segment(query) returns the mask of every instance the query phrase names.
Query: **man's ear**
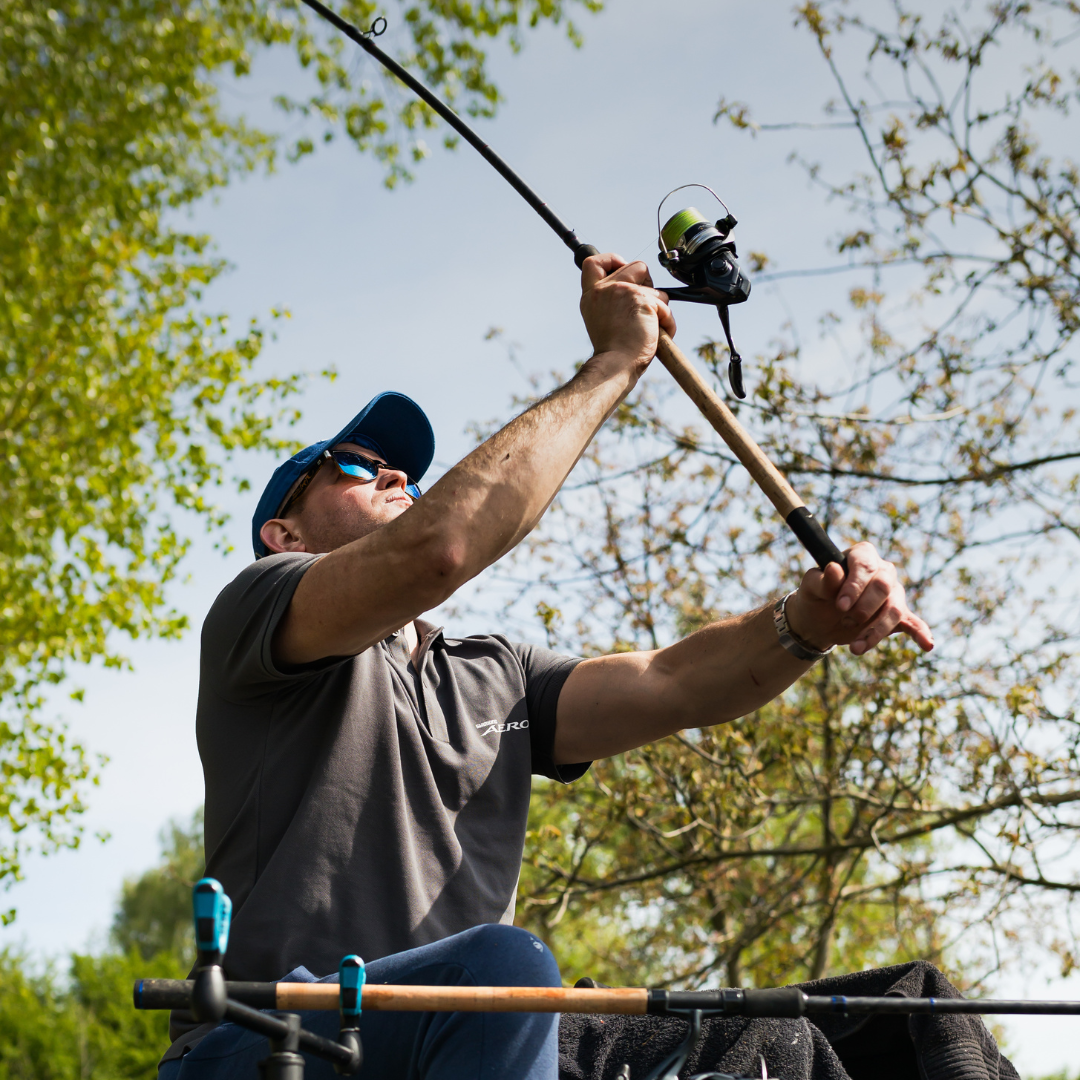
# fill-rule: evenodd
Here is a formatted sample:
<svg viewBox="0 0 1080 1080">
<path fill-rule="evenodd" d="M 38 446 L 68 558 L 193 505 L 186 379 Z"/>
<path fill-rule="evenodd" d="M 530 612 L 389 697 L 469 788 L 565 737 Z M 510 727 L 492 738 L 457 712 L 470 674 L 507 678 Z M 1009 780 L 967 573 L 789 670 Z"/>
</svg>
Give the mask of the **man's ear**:
<svg viewBox="0 0 1080 1080">
<path fill-rule="evenodd" d="M 303 539 L 295 529 L 295 522 L 291 519 L 272 519 L 263 524 L 260 530 L 260 537 L 267 548 L 271 553 L 290 551 L 306 552 L 307 548 Z"/>
</svg>

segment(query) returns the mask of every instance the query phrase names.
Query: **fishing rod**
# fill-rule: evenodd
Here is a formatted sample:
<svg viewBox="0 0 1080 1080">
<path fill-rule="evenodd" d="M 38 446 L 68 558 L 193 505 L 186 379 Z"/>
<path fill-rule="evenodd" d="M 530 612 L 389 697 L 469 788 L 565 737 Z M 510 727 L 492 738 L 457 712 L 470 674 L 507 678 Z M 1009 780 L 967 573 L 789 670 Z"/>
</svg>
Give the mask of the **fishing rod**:
<svg viewBox="0 0 1080 1080">
<path fill-rule="evenodd" d="M 739 268 L 730 234 L 737 222 L 724 205 L 725 215 L 713 224 L 697 209 L 688 206 L 671 217 L 662 228 L 658 222 L 660 263 L 685 286 L 663 289 L 670 299 L 716 306 L 729 348 L 729 377 L 734 394 L 744 397 L 740 358 L 731 338 L 728 307 L 748 300 L 751 285 Z M 821 568 L 834 561 L 846 569 L 846 558 L 783 475 L 664 330 L 660 329 L 656 356 L 750 474 L 801 544 Z M 579 269 L 587 258 L 600 253 L 597 248 L 582 241 L 518 174 L 470 128 L 458 114 L 373 42 L 388 26 L 384 17 L 376 18 L 368 31 L 362 31 L 318 0 L 302 0 L 309 7 L 352 40 L 414 92 L 485 158 L 540 216 L 570 250 Z"/>
<path fill-rule="evenodd" d="M 373 1012 L 522 1012 L 609 1015 L 685 1015 L 696 1010 L 704 1016 L 734 1016 L 764 1018 L 796 1018 L 819 1015 L 1080 1015 L 1080 1001 L 1009 1000 L 880 996 L 808 995 L 797 988 L 682 991 L 641 988 L 564 988 L 392 985 L 364 984 L 360 996 L 360 1008 Z M 226 981 L 224 985 L 228 998 L 254 1009 L 333 1011 L 339 1010 L 339 985 L 331 983 L 257 982 Z M 134 1004 L 137 1009 L 182 1009 L 190 1006 L 195 980 L 143 979 L 134 984 Z"/>
</svg>

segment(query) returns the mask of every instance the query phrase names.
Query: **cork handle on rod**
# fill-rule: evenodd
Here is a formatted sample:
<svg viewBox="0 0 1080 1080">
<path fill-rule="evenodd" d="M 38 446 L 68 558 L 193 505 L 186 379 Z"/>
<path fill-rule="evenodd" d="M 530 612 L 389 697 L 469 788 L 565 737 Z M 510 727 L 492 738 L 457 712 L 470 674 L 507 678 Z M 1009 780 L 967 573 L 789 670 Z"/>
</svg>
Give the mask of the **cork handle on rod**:
<svg viewBox="0 0 1080 1080">
<path fill-rule="evenodd" d="M 846 570 L 846 559 L 810 512 L 786 479 L 741 425 L 728 407 L 714 392 L 666 332 L 661 329 L 657 350 L 657 357 L 737 457 L 818 565 L 823 567 L 830 562 L 837 562 Z"/>
<path fill-rule="evenodd" d="M 641 1015 L 647 1013 L 648 991 L 643 988 L 587 988 L 430 986 L 384 985 L 367 983 L 363 988 L 361 1002 L 363 1011 L 475 1011 L 488 1012 L 511 1011 Z M 334 984 L 278 982 L 276 986 L 276 1008 L 286 1010 L 336 1010 L 338 1006 L 338 986 Z"/>
</svg>

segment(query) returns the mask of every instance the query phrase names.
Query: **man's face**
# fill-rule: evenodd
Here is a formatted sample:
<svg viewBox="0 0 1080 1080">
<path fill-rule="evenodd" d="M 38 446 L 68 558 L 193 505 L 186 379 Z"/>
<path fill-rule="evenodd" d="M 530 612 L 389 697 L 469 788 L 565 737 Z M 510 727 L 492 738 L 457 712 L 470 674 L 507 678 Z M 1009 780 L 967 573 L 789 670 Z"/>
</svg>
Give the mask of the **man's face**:
<svg viewBox="0 0 1080 1080">
<path fill-rule="evenodd" d="M 402 514 L 414 502 L 405 490 L 406 474 L 396 470 L 381 470 L 376 480 L 365 482 L 345 474 L 331 462 L 325 462 L 302 496 L 298 506 L 290 509 L 288 518 L 280 519 L 290 535 L 300 542 L 282 547 L 271 545 L 276 550 L 299 550 L 315 553 L 328 552 L 367 535 Z M 375 462 L 382 462 L 382 458 L 372 450 L 350 443 L 339 443 L 331 449 L 350 451 Z"/>
</svg>

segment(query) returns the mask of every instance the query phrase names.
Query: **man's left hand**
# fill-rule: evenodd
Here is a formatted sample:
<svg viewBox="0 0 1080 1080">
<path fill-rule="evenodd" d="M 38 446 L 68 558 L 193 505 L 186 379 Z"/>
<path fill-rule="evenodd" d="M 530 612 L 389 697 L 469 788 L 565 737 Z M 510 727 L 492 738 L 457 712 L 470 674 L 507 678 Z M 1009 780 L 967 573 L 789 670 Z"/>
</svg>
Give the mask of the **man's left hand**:
<svg viewBox="0 0 1080 1080">
<path fill-rule="evenodd" d="M 932 634 L 927 624 L 910 610 L 894 564 L 882 559 L 872 544 L 861 542 L 847 552 L 848 571 L 846 575 L 838 564 L 832 562 L 823 570 L 815 568 L 805 574 L 800 587 L 787 603 L 788 622 L 796 636 L 808 644 L 823 650 L 835 644 L 847 644 L 854 655 L 863 655 L 894 632 L 906 632 L 923 651 L 930 651 L 934 644 Z"/>
</svg>

